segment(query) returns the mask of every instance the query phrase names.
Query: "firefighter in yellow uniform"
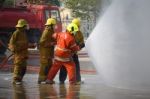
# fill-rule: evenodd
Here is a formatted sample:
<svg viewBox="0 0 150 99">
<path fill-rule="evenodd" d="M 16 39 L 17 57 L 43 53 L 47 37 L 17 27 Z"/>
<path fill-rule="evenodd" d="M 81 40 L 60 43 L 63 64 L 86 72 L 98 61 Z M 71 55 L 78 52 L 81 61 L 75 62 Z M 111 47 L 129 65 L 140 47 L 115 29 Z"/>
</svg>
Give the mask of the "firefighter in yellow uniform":
<svg viewBox="0 0 150 99">
<path fill-rule="evenodd" d="M 26 72 L 27 63 L 26 59 L 27 61 L 28 55 L 28 43 L 29 45 L 28 41 L 27 36 L 25 32 L 26 28 L 27 30 L 27 25 L 28 25 L 26 20 L 22 19 L 19 19 L 17 24 L 16 26 L 16 30 L 12 35 L 10 39 L 9 46 L 9 47 L 14 54 L 14 64 L 13 79 L 13 83 L 16 84 L 21 84 L 23 78 Z"/>
<path fill-rule="evenodd" d="M 85 46 L 83 33 L 79 30 L 77 34 L 75 36 L 76 41 L 77 45 L 81 45 L 79 46 L 83 48 Z M 77 18 L 76 18 L 72 20 L 72 23 L 76 24 L 80 30 L 80 20 Z"/>
<path fill-rule="evenodd" d="M 79 58 L 78 60 L 78 55 L 76 52 L 72 57 L 75 63 L 76 69 L 76 77 L 77 83 L 75 84 L 81 84 L 82 83 L 81 80 L 80 67 Z M 77 45 L 80 46 L 81 50 L 85 45 L 84 41 L 84 37 L 81 31 L 79 30 L 76 34 L 77 35 L 74 35 Z M 66 70 L 63 66 L 60 70 L 59 78 L 60 84 L 63 84 L 66 79 L 67 75 L 67 74 Z M 78 18 L 76 18 L 72 20 L 72 23 L 76 24 L 80 30 L 80 21 Z"/>
<path fill-rule="evenodd" d="M 54 42 L 54 38 L 53 40 L 52 36 L 54 32 L 54 27 L 56 23 L 56 20 L 52 18 L 48 18 L 50 19 L 47 19 L 47 21 L 45 25 L 45 28 L 40 39 L 39 43 L 40 47 L 39 46 L 40 56 L 40 61 L 41 65 L 40 63 L 40 68 L 38 80 L 38 84 L 44 83 L 46 79 L 48 72 L 52 64 L 52 60 L 54 51 L 54 45 L 52 43 Z"/>
</svg>

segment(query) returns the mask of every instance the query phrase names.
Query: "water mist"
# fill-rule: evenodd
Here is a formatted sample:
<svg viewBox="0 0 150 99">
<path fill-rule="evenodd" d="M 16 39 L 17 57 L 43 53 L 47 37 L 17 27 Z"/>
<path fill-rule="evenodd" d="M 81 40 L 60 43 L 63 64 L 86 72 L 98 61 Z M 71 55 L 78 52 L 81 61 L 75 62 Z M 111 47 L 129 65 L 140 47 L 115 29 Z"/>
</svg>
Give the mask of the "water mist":
<svg viewBox="0 0 150 99">
<path fill-rule="evenodd" d="M 98 71 L 101 76 L 107 85 L 124 88 L 137 89 L 150 89 L 150 10 L 149 12 L 150 6 L 150 0 L 113 0 L 112 4 L 109 7 L 102 17 L 100 19 L 97 25 L 90 36 L 87 40 L 86 44 L 86 48 L 91 59 Z"/>
</svg>

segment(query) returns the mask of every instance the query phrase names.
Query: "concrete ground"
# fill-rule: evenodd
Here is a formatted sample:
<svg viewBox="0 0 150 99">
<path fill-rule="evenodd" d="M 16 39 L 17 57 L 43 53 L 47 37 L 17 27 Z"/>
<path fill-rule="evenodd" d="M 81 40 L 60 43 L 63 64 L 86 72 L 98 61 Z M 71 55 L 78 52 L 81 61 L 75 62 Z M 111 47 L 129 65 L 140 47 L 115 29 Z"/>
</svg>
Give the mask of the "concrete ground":
<svg viewBox="0 0 150 99">
<path fill-rule="evenodd" d="M 65 84 L 60 85 L 58 79 L 58 74 L 55 79 L 56 83 L 57 84 L 52 85 L 44 84 L 41 85 L 37 84 L 38 73 L 37 72 L 39 68 L 37 67 L 39 66 L 31 66 L 31 64 L 30 65 L 28 68 L 28 71 L 25 76 L 23 80 L 23 84 L 21 85 L 15 85 L 11 84 L 12 78 L 12 74 L 9 69 L 1 70 L 0 73 L 0 99 L 150 99 L 150 91 L 139 91 L 135 90 L 123 89 L 115 88 L 104 85 L 102 79 L 99 78 L 97 73 L 95 69 L 89 58 L 86 54 L 82 54 L 81 52 L 80 56 L 81 68 L 82 79 L 84 82 L 84 84 L 78 85 L 69 85 L 68 81 L 67 80 Z M 29 63 L 32 63 L 33 61 L 32 62 L 30 61 Z"/>
</svg>

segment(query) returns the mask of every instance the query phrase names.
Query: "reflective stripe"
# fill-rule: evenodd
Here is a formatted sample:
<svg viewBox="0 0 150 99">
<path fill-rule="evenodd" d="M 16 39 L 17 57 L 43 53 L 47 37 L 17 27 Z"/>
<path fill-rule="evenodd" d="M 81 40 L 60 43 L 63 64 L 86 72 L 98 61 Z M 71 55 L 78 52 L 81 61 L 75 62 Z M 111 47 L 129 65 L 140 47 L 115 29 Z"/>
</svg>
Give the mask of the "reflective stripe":
<svg viewBox="0 0 150 99">
<path fill-rule="evenodd" d="M 61 48 L 57 46 L 55 47 L 55 51 L 56 49 L 64 51 L 72 51 L 70 49 L 62 48 Z"/>
<path fill-rule="evenodd" d="M 70 48 L 77 46 L 75 45 L 77 44 L 73 44 Z"/>
<path fill-rule="evenodd" d="M 62 62 L 67 62 L 73 60 L 70 58 L 64 58 L 55 56 L 54 59 L 55 59 Z"/>
</svg>

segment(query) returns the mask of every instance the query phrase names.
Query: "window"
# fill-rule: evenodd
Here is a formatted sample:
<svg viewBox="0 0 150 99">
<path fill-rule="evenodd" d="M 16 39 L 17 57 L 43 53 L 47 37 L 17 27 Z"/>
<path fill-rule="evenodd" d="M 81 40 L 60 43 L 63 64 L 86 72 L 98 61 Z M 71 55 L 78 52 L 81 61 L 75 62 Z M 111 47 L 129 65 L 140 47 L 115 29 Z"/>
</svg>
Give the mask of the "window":
<svg viewBox="0 0 150 99">
<path fill-rule="evenodd" d="M 46 16 L 46 20 L 49 18 L 55 18 L 59 23 L 61 21 L 59 11 L 57 10 L 46 10 L 45 12 Z"/>
</svg>

